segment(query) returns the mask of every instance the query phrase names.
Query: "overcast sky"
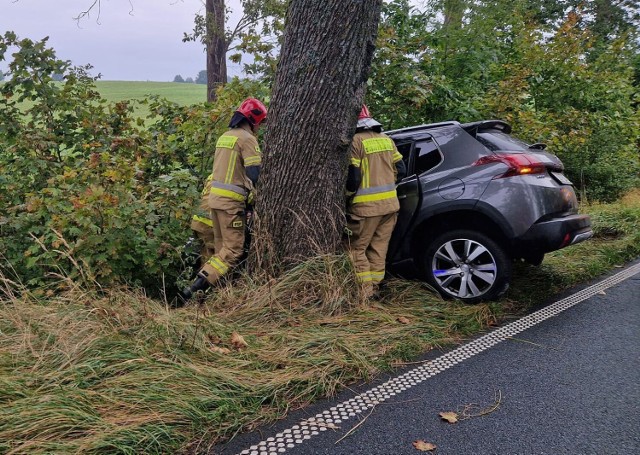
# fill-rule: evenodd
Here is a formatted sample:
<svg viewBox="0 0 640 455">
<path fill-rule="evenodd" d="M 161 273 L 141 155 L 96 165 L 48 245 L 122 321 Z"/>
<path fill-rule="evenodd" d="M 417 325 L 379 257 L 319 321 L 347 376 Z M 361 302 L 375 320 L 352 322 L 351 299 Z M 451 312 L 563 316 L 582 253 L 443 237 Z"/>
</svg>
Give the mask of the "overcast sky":
<svg viewBox="0 0 640 455">
<path fill-rule="evenodd" d="M 204 11 L 202 0 L 103 0 L 99 23 L 96 22 L 97 10 L 78 24 L 74 19 L 80 12 L 87 9 L 94 0 L 0 0 L 0 34 L 10 30 L 15 31 L 20 38 L 29 38 L 36 40 L 49 36 L 49 46 L 55 49 L 59 58 L 72 61 L 76 66 L 90 63 L 95 67 L 92 74 L 102 73 L 102 80 L 133 80 L 172 81 L 175 75 L 195 77 L 207 64 L 201 43 L 182 43 L 183 34 L 192 30 L 195 13 Z M 240 66 L 230 63 L 228 72 L 231 76 L 240 74 Z M 238 4 L 238 0 L 227 0 L 227 4 L 233 6 Z M 7 70 L 6 62 L 0 62 L 0 70 Z"/>
</svg>

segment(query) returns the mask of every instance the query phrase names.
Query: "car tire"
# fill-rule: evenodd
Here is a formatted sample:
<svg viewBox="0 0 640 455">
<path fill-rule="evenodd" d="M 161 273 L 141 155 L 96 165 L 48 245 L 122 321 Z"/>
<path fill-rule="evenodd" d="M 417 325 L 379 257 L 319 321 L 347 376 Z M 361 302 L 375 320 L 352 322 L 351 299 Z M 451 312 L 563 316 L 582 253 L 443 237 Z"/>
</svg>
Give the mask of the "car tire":
<svg viewBox="0 0 640 455">
<path fill-rule="evenodd" d="M 511 276 L 511 259 L 503 247 L 486 235 L 480 232 L 469 230 L 455 230 L 438 235 L 428 246 L 426 253 L 422 259 L 422 268 L 428 283 L 432 285 L 444 298 L 455 298 L 467 303 L 477 303 L 483 300 L 497 300 L 508 288 Z"/>
</svg>

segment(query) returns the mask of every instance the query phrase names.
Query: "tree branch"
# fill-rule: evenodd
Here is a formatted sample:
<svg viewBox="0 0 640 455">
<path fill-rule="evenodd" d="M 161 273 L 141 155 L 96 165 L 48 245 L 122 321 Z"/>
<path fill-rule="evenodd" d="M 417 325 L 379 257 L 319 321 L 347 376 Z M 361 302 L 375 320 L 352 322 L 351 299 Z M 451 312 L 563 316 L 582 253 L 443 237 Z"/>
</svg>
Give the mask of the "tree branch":
<svg viewBox="0 0 640 455">
<path fill-rule="evenodd" d="M 79 22 L 86 17 L 90 16 L 90 12 L 97 6 L 98 11 L 98 15 L 96 19 L 96 23 L 101 23 L 99 22 L 101 11 L 101 0 L 94 0 L 92 4 L 90 5 L 88 9 L 82 12 L 76 17 L 72 18 L 78 23 L 79 26 Z"/>
<path fill-rule="evenodd" d="M 78 16 L 73 18 L 79 26 L 80 21 L 85 18 L 90 16 L 91 11 L 97 8 L 98 14 L 96 19 L 96 23 L 100 24 L 101 6 L 101 0 L 93 0 L 93 2 L 86 10 L 81 12 Z M 132 0 L 128 0 L 130 5 L 129 15 L 133 15 L 134 7 Z M 17 1 L 19 0 L 14 0 Z"/>
</svg>

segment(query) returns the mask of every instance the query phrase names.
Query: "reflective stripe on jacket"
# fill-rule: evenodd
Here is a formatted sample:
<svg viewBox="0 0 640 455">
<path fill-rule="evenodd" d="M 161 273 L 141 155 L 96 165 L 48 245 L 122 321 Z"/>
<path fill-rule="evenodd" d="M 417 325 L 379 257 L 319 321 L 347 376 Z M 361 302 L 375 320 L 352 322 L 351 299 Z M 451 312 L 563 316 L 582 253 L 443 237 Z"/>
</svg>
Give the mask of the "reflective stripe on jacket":
<svg viewBox="0 0 640 455">
<path fill-rule="evenodd" d="M 223 210 L 233 210 L 244 204 L 253 188 L 253 184 L 247 176 L 245 168 L 249 166 L 259 166 L 261 162 L 261 153 L 257 140 L 248 126 L 229 129 L 217 140 L 212 174 L 213 178 L 210 185 L 209 208 Z"/>
<path fill-rule="evenodd" d="M 356 133 L 354 137 L 350 149 L 351 155 L 350 164 L 361 169 L 361 183 L 351 202 L 348 212 L 360 216 L 378 216 L 399 211 L 399 205 L 396 190 L 396 175 L 397 171 L 395 165 L 402 157 L 392 140 L 385 134 L 368 130 Z"/>
</svg>

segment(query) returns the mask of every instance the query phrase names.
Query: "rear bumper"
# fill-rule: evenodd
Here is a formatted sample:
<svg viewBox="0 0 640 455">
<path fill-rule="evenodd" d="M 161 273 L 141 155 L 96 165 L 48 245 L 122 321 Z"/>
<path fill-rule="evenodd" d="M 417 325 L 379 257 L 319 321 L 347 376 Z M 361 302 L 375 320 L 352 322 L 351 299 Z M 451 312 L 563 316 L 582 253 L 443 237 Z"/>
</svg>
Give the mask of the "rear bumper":
<svg viewBox="0 0 640 455">
<path fill-rule="evenodd" d="M 553 251 L 587 240 L 593 236 L 593 232 L 591 228 L 591 218 L 587 215 L 571 215 L 566 217 L 554 219 L 534 224 L 525 234 L 515 240 L 515 245 L 518 250 L 525 251 L 534 251 L 544 253 Z"/>
</svg>

